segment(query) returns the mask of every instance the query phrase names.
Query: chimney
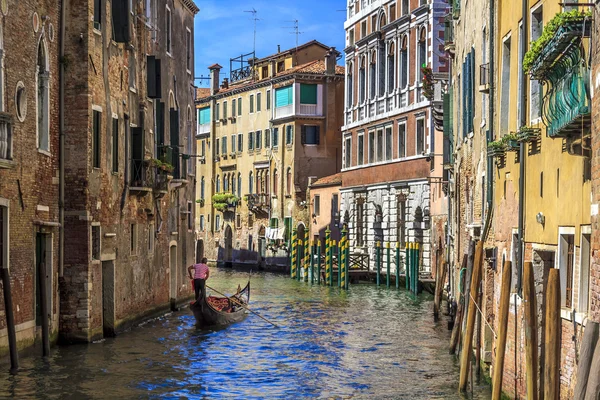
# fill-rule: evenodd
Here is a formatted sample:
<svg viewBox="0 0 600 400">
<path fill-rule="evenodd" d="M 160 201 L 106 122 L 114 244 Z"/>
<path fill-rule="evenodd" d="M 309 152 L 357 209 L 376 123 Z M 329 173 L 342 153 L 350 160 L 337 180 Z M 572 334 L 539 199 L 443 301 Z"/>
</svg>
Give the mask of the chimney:
<svg viewBox="0 0 600 400">
<path fill-rule="evenodd" d="M 277 48 L 277 53 L 280 53 L 280 46 L 278 43 Z"/>
<path fill-rule="evenodd" d="M 218 93 L 219 89 L 219 78 L 220 70 L 222 67 L 218 64 L 214 64 L 209 67 L 210 73 L 211 91 L 211 95 Z"/>
<path fill-rule="evenodd" d="M 335 47 L 331 47 L 325 56 L 325 71 L 326 75 L 335 75 L 335 70 L 337 53 L 338 53 L 335 49 Z"/>
<path fill-rule="evenodd" d="M 228 89 L 228 78 L 224 78 L 221 86 L 222 89 Z"/>
</svg>

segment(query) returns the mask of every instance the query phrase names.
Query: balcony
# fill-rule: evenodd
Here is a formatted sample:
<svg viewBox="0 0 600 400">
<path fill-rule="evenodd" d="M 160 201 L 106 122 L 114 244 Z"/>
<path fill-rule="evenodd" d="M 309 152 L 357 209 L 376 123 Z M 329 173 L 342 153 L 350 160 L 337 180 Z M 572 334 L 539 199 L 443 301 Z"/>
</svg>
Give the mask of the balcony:
<svg viewBox="0 0 600 400">
<path fill-rule="evenodd" d="M 294 112 L 294 108 L 293 104 L 289 104 L 289 105 L 278 107 L 275 108 L 275 119 L 278 119 L 293 116 Z"/>
<path fill-rule="evenodd" d="M 319 115 L 317 112 L 317 105 L 315 104 L 300 104 L 299 115 L 306 116 L 315 116 Z"/>
<path fill-rule="evenodd" d="M 268 213 L 270 206 L 270 195 L 263 193 L 259 194 L 247 194 L 246 198 L 248 208 L 251 212 L 258 213 Z"/>
<path fill-rule="evenodd" d="M 132 168 L 129 192 L 131 194 L 139 196 L 144 196 L 151 192 L 154 179 L 154 166 L 145 160 L 135 159 L 131 159 L 131 168 Z"/>
<path fill-rule="evenodd" d="M 208 136 L 210 133 L 210 129 L 211 123 L 205 123 L 203 124 L 198 124 L 197 127 L 197 132 L 196 137 L 198 138 L 202 138 Z"/>
<path fill-rule="evenodd" d="M 454 33 L 453 18 L 452 14 L 448 14 L 444 19 L 444 48 L 450 55 L 452 57 L 454 56 L 455 52 Z"/>
<path fill-rule="evenodd" d="M 13 165 L 12 156 L 12 117 L 9 113 L 0 112 L 0 168 L 9 168 Z"/>
<path fill-rule="evenodd" d="M 484 93 L 489 93 L 490 83 L 490 68 L 489 63 L 485 63 L 480 65 L 480 77 L 479 92 Z"/>
</svg>

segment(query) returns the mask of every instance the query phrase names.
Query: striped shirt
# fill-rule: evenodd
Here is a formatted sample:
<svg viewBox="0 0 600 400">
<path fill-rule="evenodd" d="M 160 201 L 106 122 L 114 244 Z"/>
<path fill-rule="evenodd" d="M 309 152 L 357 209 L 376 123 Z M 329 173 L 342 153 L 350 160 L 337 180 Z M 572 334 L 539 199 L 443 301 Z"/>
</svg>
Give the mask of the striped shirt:
<svg viewBox="0 0 600 400">
<path fill-rule="evenodd" d="M 194 264 L 194 271 L 195 269 L 194 279 L 206 279 L 208 271 L 208 267 L 207 265 L 202 263 L 197 263 L 199 264 Z"/>
</svg>

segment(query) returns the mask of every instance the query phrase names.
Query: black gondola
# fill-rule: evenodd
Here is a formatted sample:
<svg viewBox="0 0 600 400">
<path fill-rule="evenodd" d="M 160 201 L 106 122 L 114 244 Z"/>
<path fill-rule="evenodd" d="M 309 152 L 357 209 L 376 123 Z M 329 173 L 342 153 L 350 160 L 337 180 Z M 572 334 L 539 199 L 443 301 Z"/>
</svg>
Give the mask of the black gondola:
<svg viewBox="0 0 600 400">
<path fill-rule="evenodd" d="M 238 304 L 239 303 L 246 305 L 249 303 L 250 290 L 250 281 L 245 288 L 240 290 L 229 299 L 225 297 L 210 296 L 200 297 L 197 301 L 192 303 L 190 307 L 193 312 L 196 319 L 196 325 L 200 327 L 220 326 L 224 326 L 239 322 L 245 319 L 247 315 L 246 309 Z"/>
</svg>

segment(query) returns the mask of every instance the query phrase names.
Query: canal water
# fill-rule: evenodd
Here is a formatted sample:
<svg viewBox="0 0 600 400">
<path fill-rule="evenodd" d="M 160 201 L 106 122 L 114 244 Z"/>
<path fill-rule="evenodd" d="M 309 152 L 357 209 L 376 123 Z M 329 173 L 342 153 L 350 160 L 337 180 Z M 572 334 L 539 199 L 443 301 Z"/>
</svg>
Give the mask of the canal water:
<svg viewBox="0 0 600 400">
<path fill-rule="evenodd" d="M 354 285 L 349 292 L 294 281 L 283 275 L 260 273 L 251 276 L 251 308 L 278 325 L 274 327 L 252 314 L 243 322 L 218 331 L 203 331 L 195 328 L 193 316 L 188 308 L 139 325 L 115 338 L 86 345 L 74 345 L 53 348 L 51 357 L 47 360 L 32 356 L 21 360 L 21 371 L 15 376 L 7 374 L 8 365 L 3 365 L 0 374 L 0 397 L 61 399 L 112 398 L 219 399 L 223 398 L 250 399 L 346 398 L 397 399 L 457 399 L 458 366 L 447 350 L 450 335 L 445 320 L 436 325 L 432 321 L 432 297 L 423 294 L 416 299 L 405 291 L 367 285 Z M 218 290 L 229 293 L 240 284 L 244 286 L 248 273 L 213 269 L 208 284 Z M 487 400 L 490 396 L 488 386 L 475 386 L 472 398 Z"/>
</svg>

